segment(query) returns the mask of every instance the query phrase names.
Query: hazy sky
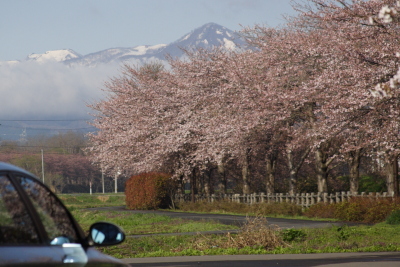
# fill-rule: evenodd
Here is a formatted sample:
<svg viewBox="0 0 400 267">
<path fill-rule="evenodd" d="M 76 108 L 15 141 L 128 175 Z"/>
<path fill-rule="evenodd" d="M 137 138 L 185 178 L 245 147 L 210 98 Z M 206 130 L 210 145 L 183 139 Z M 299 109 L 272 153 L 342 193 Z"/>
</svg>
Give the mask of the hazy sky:
<svg viewBox="0 0 400 267">
<path fill-rule="evenodd" d="M 241 29 L 240 25 L 249 26 L 256 24 L 264 24 L 273 27 L 283 23 L 282 14 L 294 14 L 290 4 L 291 0 L 0 0 L 0 31 L 1 35 L 0 50 L 0 61 L 15 60 L 22 60 L 31 53 L 43 53 L 47 51 L 69 48 L 83 55 L 114 47 L 131 47 L 139 45 L 153 45 L 172 42 L 195 29 L 209 22 L 214 22 L 235 31 Z"/>
</svg>

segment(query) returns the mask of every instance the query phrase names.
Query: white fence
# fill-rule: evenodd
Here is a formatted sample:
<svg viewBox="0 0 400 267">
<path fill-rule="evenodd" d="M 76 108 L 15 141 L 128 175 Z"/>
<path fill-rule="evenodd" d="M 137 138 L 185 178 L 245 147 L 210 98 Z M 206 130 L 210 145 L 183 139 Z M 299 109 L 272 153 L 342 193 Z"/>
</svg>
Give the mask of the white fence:
<svg viewBox="0 0 400 267">
<path fill-rule="evenodd" d="M 250 204 L 259 203 L 281 203 L 285 202 L 299 205 L 303 207 L 310 207 L 310 206 L 320 202 L 329 203 L 338 203 L 348 201 L 352 197 L 360 197 L 381 198 L 394 197 L 386 193 L 370 193 L 352 194 L 349 192 L 338 192 L 334 194 L 322 193 L 304 193 L 292 195 L 283 193 L 271 194 L 258 193 L 250 194 L 222 194 L 200 195 L 202 194 L 195 195 L 195 201 L 206 201 L 211 202 L 224 200 L 233 202 Z M 187 202 L 191 201 L 191 194 L 183 194 L 181 195 L 175 195 L 175 203 L 183 202 Z"/>
</svg>

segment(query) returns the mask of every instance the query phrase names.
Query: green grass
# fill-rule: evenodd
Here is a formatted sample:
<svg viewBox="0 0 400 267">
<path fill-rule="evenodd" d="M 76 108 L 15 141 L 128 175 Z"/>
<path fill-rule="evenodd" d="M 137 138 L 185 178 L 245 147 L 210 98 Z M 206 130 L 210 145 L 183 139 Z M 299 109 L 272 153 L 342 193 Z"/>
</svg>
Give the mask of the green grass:
<svg viewBox="0 0 400 267">
<path fill-rule="evenodd" d="M 252 230 L 243 234 L 198 235 L 149 236 L 137 238 L 128 237 L 125 242 L 117 246 L 97 248 L 102 252 L 118 258 L 206 255 L 275 254 L 322 253 L 345 252 L 365 252 L 400 251 L 400 240 L 398 236 L 400 225 L 390 225 L 386 223 L 379 223 L 374 225 L 347 226 L 312 229 L 307 228 L 303 229 L 276 230 L 273 234 L 281 239 L 274 248 L 261 245 L 245 245 L 237 246 L 237 240 L 245 238 L 256 240 L 267 239 L 264 232 L 258 232 L 257 226 Z M 177 233 L 235 229 L 235 227 L 219 224 L 215 222 L 197 221 L 178 219 L 152 214 L 137 214 L 126 211 L 90 211 L 82 209 L 87 207 L 124 206 L 124 195 L 111 195 L 107 198 L 97 198 L 102 194 L 92 195 L 77 195 L 61 196 L 65 204 L 70 208 L 72 207 L 74 216 L 87 232 L 90 225 L 97 221 L 108 221 L 120 225 L 125 231 L 127 235 L 167 233 Z M 219 212 L 214 203 L 213 210 L 207 211 L 208 205 L 201 204 L 200 212 L 221 213 L 231 213 L 234 208 L 244 209 L 235 214 L 252 214 L 262 216 L 291 217 L 286 214 L 293 214 L 291 218 L 301 216 L 293 207 L 286 205 L 281 207 L 274 205 L 269 207 L 253 206 L 251 210 L 245 210 L 242 206 L 228 204 L 232 210 L 223 205 Z M 278 212 L 285 209 L 286 215 Z M 264 214 L 272 210 L 272 214 Z M 196 210 L 185 210 L 192 212 Z"/>
<path fill-rule="evenodd" d="M 91 194 L 93 195 L 87 194 L 59 194 L 58 196 L 69 209 L 70 210 L 99 207 L 121 206 L 125 206 L 125 197 L 124 193 L 118 193 L 116 194 Z"/>
<path fill-rule="evenodd" d="M 215 244 L 226 242 L 227 235 L 215 235 L 205 236 L 201 235 L 189 236 L 155 236 L 139 238 L 128 238 L 123 244 L 112 247 L 100 248 L 103 252 L 118 258 L 150 257 L 165 256 L 217 255 L 234 255 L 257 254 L 289 254 L 349 252 L 367 252 L 400 251 L 400 241 L 398 237 L 400 226 L 395 226 L 384 224 L 379 224 L 374 226 L 338 227 L 334 227 L 323 229 L 302 229 L 301 231 L 305 233 L 305 237 L 301 239 L 296 239 L 274 249 L 266 249 L 262 247 L 248 247 L 238 248 L 234 247 L 226 248 L 221 247 Z"/>
<path fill-rule="evenodd" d="M 171 217 L 152 214 L 137 214 L 126 211 L 99 211 L 75 210 L 72 213 L 84 230 L 87 231 L 92 223 L 99 221 L 106 221 L 114 223 L 122 227 L 127 235 L 151 234 L 164 233 L 176 233 L 193 232 L 217 230 L 225 230 L 238 229 L 234 226 L 226 225 L 211 221 L 197 221 L 181 219 L 172 219 Z"/>
</svg>

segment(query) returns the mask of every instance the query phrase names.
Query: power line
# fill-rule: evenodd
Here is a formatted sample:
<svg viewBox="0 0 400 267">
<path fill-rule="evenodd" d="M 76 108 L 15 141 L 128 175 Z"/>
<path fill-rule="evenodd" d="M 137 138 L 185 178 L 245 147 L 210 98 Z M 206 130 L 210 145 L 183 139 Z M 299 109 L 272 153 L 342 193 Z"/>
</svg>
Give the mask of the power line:
<svg viewBox="0 0 400 267">
<path fill-rule="evenodd" d="M 74 149 L 78 148 L 78 149 L 82 148 L 86 148 L 90 146 L 86 145 L 79 145 L 75 147 L 73 146 L 69 147 L 55 146 L 49 146 L 33 145 L 19 145 L 16 147 L 29 148 L 40 148 L 57 149 Z"/>
<path fill-rule="evenodd" d="M 4 154 L 9 155 L 41 155 L 41 151 L 10 151 L 4 152 L 6 151 L 0 151 L 0 155 Z M 77 155 L 86 156 L 80 153 L 68 153 L 61 151 L 44 151 L 45 155 Z"/>
<path fill-rule="evenodd" d="M 94 118 L 88 118 L 86 119 L 0 119 L 0 121 L 18 122 L 48 122 L 61 121 L 59 122 L 68 121 L 89 121 L 93 119 Z"/>
</svg>

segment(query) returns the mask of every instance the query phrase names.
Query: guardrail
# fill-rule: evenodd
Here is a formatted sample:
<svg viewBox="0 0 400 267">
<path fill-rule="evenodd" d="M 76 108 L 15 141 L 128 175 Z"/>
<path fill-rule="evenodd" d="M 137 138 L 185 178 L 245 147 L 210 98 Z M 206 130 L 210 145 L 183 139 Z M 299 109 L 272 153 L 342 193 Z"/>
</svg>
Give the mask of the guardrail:
<svg viewBox="0 0 400 267">
<path fill-rule="evenodd" d="M 249 204 L 262 203 L 281 203 L 285 202 L 299 205 L 305 208 L 320 202 L 329 203 L 340 203 L 348 200 L 352 197 L 360 197 L 383 198 L 394 197 L 386 192 L 382 193 L 369 193 L 353 194 L 350 192 L 338 192 L 330 194 L 324 193 L 304 193 L 292 195 L 286 193 L 267 194 L 263 193 L 245 194 L 209 194 L 211 195 L 199 194 L 195 195 L 195 201 L 206 201 L 211 202 L 224 200 L 226 201 Z M 190 194 L 177 194 L 174 199 L 175 203 L 184 202 L 189 202 L 193 199 Z"/>
</svg>

